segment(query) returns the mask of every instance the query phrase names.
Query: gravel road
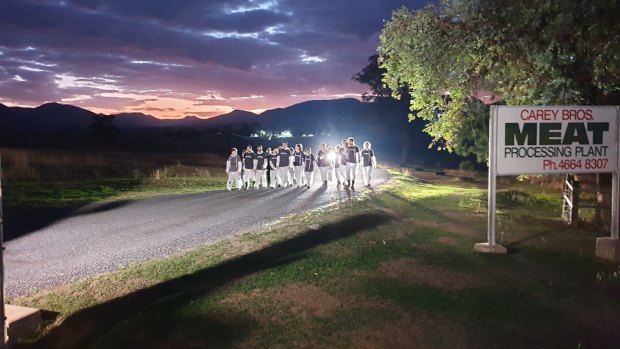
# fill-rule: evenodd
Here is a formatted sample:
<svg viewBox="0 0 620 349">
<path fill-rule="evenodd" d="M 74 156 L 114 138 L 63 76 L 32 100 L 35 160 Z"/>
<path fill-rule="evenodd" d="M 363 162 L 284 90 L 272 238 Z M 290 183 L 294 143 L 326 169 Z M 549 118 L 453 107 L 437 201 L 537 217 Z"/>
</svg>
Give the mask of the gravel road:
<svg viewBox="0 0 620 349">
<path fill-rule="evenodd" d="M 342 188 L 337 188 L 334 182 L 323 188 L 316 177 L 314 186 L 309 189 L 292 187 L 286 188 L 237 191 L 219 191 L 197 194 L 161 196 L 139 201 L 98 203 L 86 205 L 40 228 L 6 242 L 6 249 L 4 258 L 6 295 L 10 298 L 40 290 L 47 289 L 99 273 L 113 271 L 141 261 L 160 258 L 196 247 L 217 242 L 239 233 L 252 230 L 273 222 L 285 216 L 352 199 L 368 190 L 361 185 L 361 173 L 358 173 L 358 187 L 355 192 Z M 390 177 L 386 171 L 379 169 L 373 172 L 373 187 L 383 183 Z"/>
</svg>

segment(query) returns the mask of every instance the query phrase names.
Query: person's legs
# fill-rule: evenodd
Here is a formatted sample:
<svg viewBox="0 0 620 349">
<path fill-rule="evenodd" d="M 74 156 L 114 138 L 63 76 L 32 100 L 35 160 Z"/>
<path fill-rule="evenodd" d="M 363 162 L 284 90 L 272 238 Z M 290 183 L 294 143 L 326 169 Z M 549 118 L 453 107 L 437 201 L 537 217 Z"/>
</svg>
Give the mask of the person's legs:
<svg viewBox="0 0 620 349">
<path fill-rule="evenodd" d="M 270 185 L 271 188 L 276 188 L 277 186 L 278 179 L 277 172 L 276 170 L 271 170 L 270 175 L 271 175 L 270 182 L 271 182 Z"/>
<path fill-rule="evenodd" d="M 321 177 L 321 181 L 325 183 L 327 180 L 327 173 L 328 167 L 319 167 L 320 177 Z"/>
<path fill-rule="evenodd" d="M 288 176 L 289 174 L 288 167 L 281 167 L 278 169 L 279 177 L 279 184 L 282 186 L 286 187 L 288 184 Z"/>
<path fill-rule="evenodd" d="M 313 179 L 313 172 L 305 172 L 305 181 L 306 186 L 310 187 L 312 185 Z"/>
<path fill-rule="evenodd" d="M 370 166 L 364 166 L 362 169 L 363 178 L 363 182 L 365 186 L 369 185 L 370 181 L 370 171 L 372 167 Z"/>
<path fill-rule="evenodd" d="M 240 190 L 242 186 L 242 181 L 241 176 L 239 172 L 234 172 L 234 180 L 236 183 L 237 189 Z"/>
<path fill-rule="evenodd" d="M 259 188 L 264 177 L 264 170 L 258 170 L 257 168 L 254 180 L 254 186 L 257 190 Z"/>
<path fill-rule="evenodd" d="M 294 173 L 296 181 L 296 184 L 298 187 L 302 185 L 303 181 L 302 173 L 302 169 L 301 166 L 295 166 L 294 169 Z"/>
<path fill-rule="evenodd" d="M 230 191 L 232 188 L 233 182 L 235 179 L 234 172 L 228 172 L 227 189 L 228 190 Z"/>
</svg>

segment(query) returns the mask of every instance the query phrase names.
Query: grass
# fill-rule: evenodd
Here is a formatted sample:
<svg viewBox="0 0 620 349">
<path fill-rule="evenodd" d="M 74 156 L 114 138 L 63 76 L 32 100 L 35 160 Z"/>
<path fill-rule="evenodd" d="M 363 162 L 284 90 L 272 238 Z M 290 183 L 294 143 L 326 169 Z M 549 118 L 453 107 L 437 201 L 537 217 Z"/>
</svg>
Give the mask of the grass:
<svg viewBox="0 0 620 349">
<path fill-rule="evenodd" d="M 4 206 L 9 210 L 27 210 L 34 207 L 54 207 L 78 205 L 105 200 L 133 200 L 161 194 L 175 194 L 199 192 L 224 188 L 226 179 L 223 169 L 224 159 L 212 154 L 155 154 L 131 153 L 8 149 L 0 149 L 0 153 L 2 157 L 3 173 Z"/>
<path fill-rule="evenodd" d="M 283 220 L 262 230 L 165 259 L 146 262 L 49 291 L 11 300 L 12 303 L 38 307 L 54 313 L 39 336 L 22 342 L 21 347 L 106 348 L 352 348 L 454 348 L 524 347 L 607 348 L 620 340 L 617 324 L 620 320 L 620 266 L 602 262 L 593 257 L 595 237 L 604 233 L 564 227 L 559 220 L 557 195 L 540 189 L 528 192 L 522 187 L 506 187 L 498 199 L 501 210 L 498 219 L 498 234 L 511 253 L 500 256 L 473 253 L 473 244 L 484 240 L 486 229 L 485 191 L 474 185 L 430 176 L 424 180 L 395 173 L 391 184 L 365 198 L 344 204 L 338 209 L 317 210 Z"/>
</svg>

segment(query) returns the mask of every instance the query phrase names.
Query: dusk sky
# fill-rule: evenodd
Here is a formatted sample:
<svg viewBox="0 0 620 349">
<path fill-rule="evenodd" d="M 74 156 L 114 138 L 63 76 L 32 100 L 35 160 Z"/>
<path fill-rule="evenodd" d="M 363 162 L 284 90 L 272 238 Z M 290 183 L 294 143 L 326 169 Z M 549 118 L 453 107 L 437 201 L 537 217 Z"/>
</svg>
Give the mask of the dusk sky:
<svg viewBox="0 0 620 349">
<path fill-rule="evenodd" d="M 0 103 L 10 106 L 37 106 L 46 102 L 57 102 L 76 105 L 100 113 L 141 112 L 161 117 L 181 117 L 185 115 L 212 116 L 240 109 L 258 112 L 314 99 L 357 98 L 368 89 L 350 78 L 366 65 L 369 56 L 375 54 L 383 22 L 399 7 L 419 8 L 429 1 L 377 0 L 368 1 L 302 0 L 275 1 L 259 0 L 38 0 L 0 0 Z"/>
</svg>

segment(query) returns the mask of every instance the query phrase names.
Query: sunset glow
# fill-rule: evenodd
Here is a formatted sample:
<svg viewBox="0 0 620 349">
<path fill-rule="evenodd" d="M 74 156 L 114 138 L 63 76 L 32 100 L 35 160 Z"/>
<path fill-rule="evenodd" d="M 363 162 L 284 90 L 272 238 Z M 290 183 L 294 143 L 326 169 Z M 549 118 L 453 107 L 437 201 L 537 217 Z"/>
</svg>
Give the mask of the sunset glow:
<svg viewBox="0 0 620 349">
<path fill-rule="evenodd" d="M 392 10 L 404 5 L 415 7 L 421 5 L 415 1 L 372 1 L 355 5 L 345 1 L 317 1 L 302 4 L 296 1 L 187 1 L 182 3 L 167 1 L 154 4 L 150 1 L 86 1 L 78 0 L 56 1 L 7 0 L 1 5 L 0 16 L 4 28 L 0 32 L 0 103 L 10 106 L 35 106 L 48 102 L 71 104 L 100 113 L 142 113 L 164 118 L 177 118 L 190 115 L 206 118 L 239 109 L 257 112 L 315 99 L 357 98 L 368 89 L 350 78 L 366 64 L 368 56 L 375 53 L 383 20 L 389 18 Z"/>
</svg>

